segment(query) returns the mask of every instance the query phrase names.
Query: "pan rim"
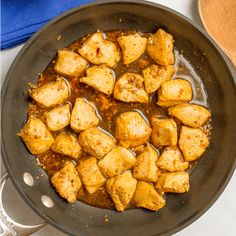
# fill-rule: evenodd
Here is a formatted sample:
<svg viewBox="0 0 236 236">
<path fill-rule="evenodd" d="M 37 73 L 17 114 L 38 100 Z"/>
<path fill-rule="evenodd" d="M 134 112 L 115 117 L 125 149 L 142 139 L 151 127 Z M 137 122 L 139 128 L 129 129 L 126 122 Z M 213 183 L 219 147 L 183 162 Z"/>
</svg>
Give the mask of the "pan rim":
<svg viewBox="0 0 236 236">
<path fill-rule="evenodd" d="M 62 14 L 50 21 L 32 36 L 23 47 L 17 55 L 12 64 L 7 74 L 5 79 L 1 90 L 2 104 L 4 104 L 5 96 L 10 79 L 10 74 L 14 71 L 15 67 L 20 59 L 28 49 L 41 34 L 45 30 L 53 26 L 53 24 L 69 16 L 70 15 L 80 11 L 80 10 L 100 5 L 111 5 L 114 3 L 126 3 L 142 5 L 146 6 L 150 6 L 164 10 L 172 13 L 176 15 L 186 21 L 190 24 L 201 34 L 207 39 L 218 53 L 231 73 L 233 79 L 230 81 L 234 87 L 236 81 L 236 76 L 232 64 L 219 47 L 209 35 L 198 24 L 194 22 L 190 19 L 174 10 L 159 4 L 150 2 L 145 2 L 141 0 L 128 0 L 124 1 L 116 0 L 100 0 L 98 1 L 76 7 Z M 3 162 L 7 172 L 14 186 L 20 195 L 23 199 L 30 207 L 34 212 L 51 225 L 65 233 L 70 233 L 59 225 L 55 223 L 49 218 L 37 209 L 35 205 L 31 201 L 20 189 L 17 182 L 14 178 L 7 160 L 7 151 L 4 139 L 2 139 L 1 149 Z M 168 235 L 176 233 L 191 224 L 203 215 L 216 201 L 222 193 L 226 187 L 233 174 L 236 167 L 236 158 L 231 168 L 221 186 L 217 191 L 217 193 L 206 206 L 199 211 L 194 214 L 192 218 L 168 231 L 163 233 L 162 235 Z M 1 124 L 1 131 L 3 126 L 3 121 Z M 2 122 L 3 120 L 3 114 L 1 114 Z M 236 95 L 236 88 L 235 91 L 235 97 Z"/>
</svg>

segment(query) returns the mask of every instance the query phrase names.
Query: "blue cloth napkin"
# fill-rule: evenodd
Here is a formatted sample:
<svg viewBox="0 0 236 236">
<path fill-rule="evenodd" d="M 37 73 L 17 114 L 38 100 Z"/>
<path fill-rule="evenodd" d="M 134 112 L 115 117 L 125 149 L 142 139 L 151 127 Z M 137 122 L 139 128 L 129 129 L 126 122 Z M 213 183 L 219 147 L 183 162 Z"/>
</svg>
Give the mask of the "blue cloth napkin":
<svg viewBox="0 0 236 236">
<path fill-rule="evenodd" d="M 93 1 L 91 0 L 1 0 L 1 49 L 9 48 L 17 45 L 24 42 L 35 32 L 51 19 L 65 11 L 71 8 L 88 3 Z"/>
</svg>

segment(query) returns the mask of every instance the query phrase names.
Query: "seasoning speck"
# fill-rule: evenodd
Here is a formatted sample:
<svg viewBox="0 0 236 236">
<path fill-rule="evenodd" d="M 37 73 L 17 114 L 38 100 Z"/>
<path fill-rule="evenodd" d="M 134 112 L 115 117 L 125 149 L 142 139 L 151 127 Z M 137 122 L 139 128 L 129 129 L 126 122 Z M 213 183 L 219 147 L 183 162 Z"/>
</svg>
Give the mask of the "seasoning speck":
<svg viewBox="0 0 236 236">
<path fill-rule="evenodd" d="M 107 224 L 109 221 L 108 216 L 106 214 L 104 217 L 104 220 Z"/>
<path fill-rule="evenodd" d="M 57 38 L 58 41 L 61 40 L 62 36 L 60 35 L 58 35 Z"/>
</svg>

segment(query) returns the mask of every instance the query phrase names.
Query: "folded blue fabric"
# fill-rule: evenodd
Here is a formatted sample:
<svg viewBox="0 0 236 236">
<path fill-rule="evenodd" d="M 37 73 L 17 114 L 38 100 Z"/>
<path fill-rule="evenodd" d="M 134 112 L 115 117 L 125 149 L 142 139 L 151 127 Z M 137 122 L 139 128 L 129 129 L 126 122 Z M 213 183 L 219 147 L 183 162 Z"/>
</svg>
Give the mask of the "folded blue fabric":
<svg viewBox="0 0 236 236">
<path fill-rule="evenodd" d="M 9 48 L 24 42 L 35 32 L 51 19 L 65 11 L 71 8 L 88 3 L 93 1 L 91 0 L 2 0 L 1 3 L 1 49 Z"/>
</svg>

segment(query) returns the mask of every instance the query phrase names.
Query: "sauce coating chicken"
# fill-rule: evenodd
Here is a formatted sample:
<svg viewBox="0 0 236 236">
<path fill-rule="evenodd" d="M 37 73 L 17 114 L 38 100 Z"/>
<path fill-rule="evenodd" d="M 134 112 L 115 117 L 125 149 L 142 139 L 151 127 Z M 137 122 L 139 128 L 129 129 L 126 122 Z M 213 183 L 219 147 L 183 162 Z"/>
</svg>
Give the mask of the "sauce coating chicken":
<svg viewBox="0 0 236 236">
<path fill-rule="evenodd" d="M 184 126 L 182 126 L 179 139 L 179 146 L 183 154 L 185 159 L 190 162 L 195 160 L 202 156 L 206 149 L 209 145 L 209 141 L 207 135 L 199 128 L 192 128 Z"/>
<path fill-rule="evenodd" d="M 115 84 L 114 91 L 114 97 L 119 100 L 126 102 L 134 102 L 147 103 L 149 99 L 147 94 L 144 88 L 144 81 L 142 76 L 138 74 L 134 73 L 126 73 L 120 77 Z"/>
<path fill-rule="evenodd" d="M 97 66 L 89 67 L 86 71 L 87 76 L 80 79 L 80 82 L 84 83 L 92 87 L 97 90 L 109 95 L 112 94 L 115 82 L 115 80 L 113 72 L 111 69 L 103 65 L 99 66 Z"/>
<path fill-rule="evenodd" d="M 68 202 L 72 202 L 76 201 L 77 195 L 77 193 L 81 186 L 81 181 L 79 177 L 75 167 L 73 163 L 71 162 L 66 162 L 63 168 L 59 171 L 55 173 L 51 179 L 51 181 L 56 190 L 59 194 L 61 197 L 65 198 Z"/>
<path fill-rule="evenodd" d="M 164 83 L 162 85 L 158 90 L 158 103 L 156 103 L 160 106 L 172 106 L 181 103 L 190 101 L 192 98 L 192 89 L 190 84 L 187 80 L 181 79 L 173 79 L 175 80 L 171 80 Z"/>
<path fill-rule="evenodd" d="M 54 152 L 69 156 L 76 159 L 82 154 L 81 146 L 79 144 L 76 136 L 71 133 L 67 132 L 63 132 L 56 136 L 53 144 L 51 148 Z"/>
<path fill-rule="evenodd" d="M 104 64 L 109 67 L 113 67 L 120 61 L 121 55 L 120 57 L 120 52 L 117 47 L 114 43 L 109 41 L 109 40 L 104 39 L 102 33 L 98 32 L 94 33 L 90 36 L 82 43 L 82 47 L 78 50 L 80 54 L 81 55 L 92 63 L 97 65 L 102 64 Z"/>
<path fill-rule="evenodd" d="M 105 132 L 98 128 L 90 128 L 80 133 L 79 138 L 79 142 L 82 147 L 83 150 L 91 155 L 96 157 L 99 159 L 106 155 L 109 152 L 114 148 L 116 140 L 114 138 L 107 134 Z"/>
<path fill-rule="evenodd" d="M 160 29 L 156 32 L 156 33 L 149 36 L 147 46 L 147 51 L 151 58 L 158 64 L 167 66 L 171 64 L 174 64 L 173 41 L 174 43 L 173 37 L 172 35 L 165 32 L 164 30 Z"/>
<path fill-rule="evenodd" d="M 96 112 L 95 108 L 82 98 L 77 98 L 71 114 L 70 125 L 72 129 L 76 132 L 79 132 L 98 125 L 99 121 L 99 119 L 96 113 Z"/>
<path fill-rule="evenodd" d="M 187 104 L 180 104 L 169 108 L 168 111 L 169 115 L 170 115 L 177 118 L 179 120 L 185 125 L 190 126 L 194 128 L 198 128 L 202 126 L 208 121 L 211 116 L 211 114 L 205 107 L 195 104 L 189 104 L 185 103 Z"/>
<path fill-rule="evenodd" d="M 165 205 L 165 200 L 162 195 L 157 192 L 152 184 L 142 181 L 138 181 L 136 190 L 134 196 L 135 205 L 138 207 L 142 207 L 153 211 L 156 211 L 164 207 Z"/>
<path fill-rule="evenodd" d="M 189 176 L 196 166 L 196 161 L 205 151 L 209 143 L 208 137 L 211 133 L 211 114 L 208 106 L 207 95 L 203 84 L 192 66 L 178 49 L 173 47 L 174 38 L 163 30 L 159 29 L 155 34 L 135 31 L 124 31 L 98 32 L 89 34 L 73 42 L 69 46 L 59 50 L 57 55 L 40 75 L 36 85 L 31 87 L 29 93 L 32 98 L 28 107 L 28 121 L 19 133 L 28 148 L 37 158 L 37 162 L 47 172 L 56 191 L 69 202 L 73 202 L 77 199 L 89 205 L 121 211 L 129 208 L 140 207 L 155 211 L 165 206 L 165 192 L 182 193 L 189 191 Z M 194 93 L 195 102 L 204 106 L 190 104 Z"/>
<path fill-rule="evenodd" d="M 137 183 L 136 179 L 132 177 L 132 173 L 129 171 L 124 172 L 124 173 L 111 178 L 107 181 L 106 187 L 114 203 L 116 208 L 118 211 L 122 211 L 127 207 L 131 200 L 134 194 L 136 187 Z"/>
<path fill-rule="evenodd" d="M 152 127 L 153 128 L 152 131 L 151 137 L 152 141 L 156 147 L 172 145 L 170 146 L 176 146 L 177 144 L 177 125 L 173 119 L 164 118 L 152 117 L 151 121 Z"/>
<path fill-rule="evenodd" d="M 45 107 L 52 107 L 61 104 L 67 100 L 69 96 L 69 88 L 67 84 L 62 78 L 58 77 L 57 77 L 56 81 L 52 82 L 50 82 L 40 87 L 39 87 L 29 90 L 29 95 L 39 104 Z"/>
<path fill-rule="evenodd" d="M 54 70 L 58 73 L 67 77 L 77 77 L 84 71 L 88 64 L 87 60 L 86 60 L 78 54 L 73 52 L 63 50 L 59 50 L 58 53 L 58 55 L 56 63 L 54 67 Z"/>
<path fill-rule="evenodd" d="M 183 157 L 181 152 L 178 147 L 175 147 L 170 146 L 166 147 L 157 161 L 157 166 L 163 170 L 165 170 L 171 172 L 183 171 L 188 168 L 189 164 L 189 163 L 185 161 Z"/>
<path fill-rule="evenodd" d="M 146 49 L 147 39 L 146 37 L 142 37 L 138 34 L 134 34 L 134 35 L 121 36 L 117 38 L 117 42 L 118 42 L 120 47 L 122 51 L 122 59 L 124 64 L 126 65 L 131 63 L 135 61 L 144 53 Z"/>
<path fill-rule="evenodd" d="M 49 150 L 51 147 L 54 141 L 52 135 L 45 125 L 41 120 L 36 118 L 32 116 L 31 115 L 28 119 L 27 123 L 25 124 L 23 128 L 18 134 L 23 140 L 29 150 L 32 154 L 40 154 L 45 152 Z"/>
<path fill-rule="evenodd" d="M 118 174 L 120 174 L 127 170 L 132 168 L 135 164 L 136 163 L 136 159 L 133 153 L 132 153 L 128 150 L 122 147 L 115 147 L 112 151 L 108 153 L 105 157 L 98 162 L 98 165 L 103 174 L 107 177 L 112 177 Z"/>
<path fill-rule="evenodd" d="M 165 82 L 171 79 L 172 74 L 173 76 L 174 70 L 174 66 L 171 65 L 169 66 L 151 65 L 142 71 L 144 79 L 146 92 L 149 94 L 154 92 Z"/>
<path fill-rule="evenodd" d="M 148 145 L 142 153 L 137 157 L 137 161 L 134 167 L 133 171 L 133 175 L 135 179 L 151 182 L 156 182 L 158 178 L 159 172 L 158 168 L 156 164 L 158 158 L 158 154 L 156 150 L 150 146 Z"/>
<path fill-rule="evenodd" d="M 117 117 L 116 124 L 115 136 L 118 141 L 119 141 L 120 145 L 125 147 L 136 146 L 146 143 L 148 141 L 151 134 L 152 129 L 150 127 L 147 123 L 138 112 L 126 112 L 121 114 Z"/>
<path fill-rule="evenodd" d="M 100 186 L 104 185 L 104 184 L 106 180 L 105 178 L 98 167 L 97 163 L 97 159 L 95 157 L 91 157 L 87 159 L 86 159 L 79 164 L 77 168 L 78 172 L 87 191 L 91 194 L 97 191 Z"/>
<path fill-rule="evenodd" d="M 188 192 L 189 190 L 189 174 L 186 172 L 175 172 L 171 173 L 164 173 L 160 175 L 156 184 L 155 185 L 156 189 L 161 192 L 180 193 Z"/>
<path fill-rule="evenodd" d="M 50 131 L 57 131 L 62 129 L 68 125 L 69 125 L 70 121 L 70 104 L 66 104 L 55 108 L 51 110 L 45 114 L 46 124 L 47 126 Z"/>
</svg>

